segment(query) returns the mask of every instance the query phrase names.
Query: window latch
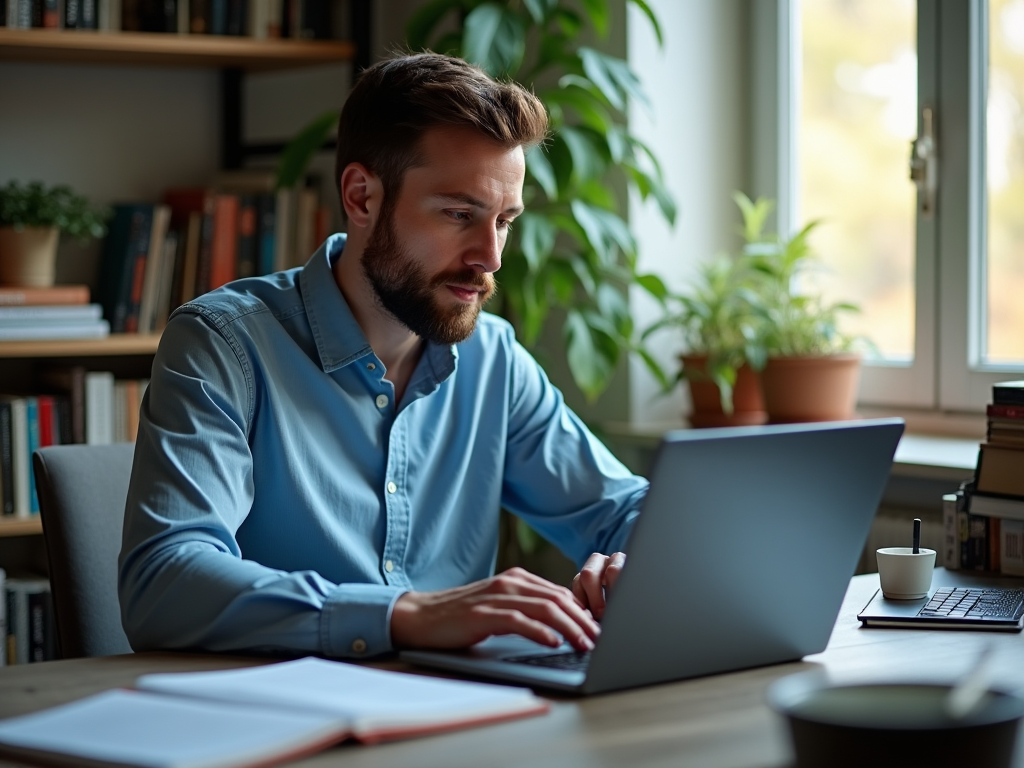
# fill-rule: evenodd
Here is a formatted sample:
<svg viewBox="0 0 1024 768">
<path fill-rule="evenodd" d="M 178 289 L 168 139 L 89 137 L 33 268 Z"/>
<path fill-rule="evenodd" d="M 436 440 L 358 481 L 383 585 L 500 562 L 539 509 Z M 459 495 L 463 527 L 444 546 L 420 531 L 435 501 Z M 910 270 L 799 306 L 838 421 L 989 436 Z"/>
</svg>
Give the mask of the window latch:
<svg viewBox="0 0 1024 768">
<path fill-rule="evenodd" d="M 918 205 L 921 216 L 925 218 L 932 218 L 935 212 L 938 182 L 938 149 L 936 136 L 934 111 L 932 107 L 923 107 L 921 113 L 921 133 L 911 144 L 911 153 L 909 165 L 911 179 L 918 188 Z"/>
</svg>

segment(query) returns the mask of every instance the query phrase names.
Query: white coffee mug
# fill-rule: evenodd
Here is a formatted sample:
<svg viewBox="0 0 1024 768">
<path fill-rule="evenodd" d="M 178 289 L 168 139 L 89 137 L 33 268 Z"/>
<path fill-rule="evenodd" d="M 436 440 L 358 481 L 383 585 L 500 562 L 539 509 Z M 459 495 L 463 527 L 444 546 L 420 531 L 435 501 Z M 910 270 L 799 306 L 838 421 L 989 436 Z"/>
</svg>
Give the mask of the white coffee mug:
<svg viewBox="0 0 1024 768">
<path fill-rule="evenodd" d="M 918 553 L 914 553 L 912 547 L 889 547 L 876 550 L 876 556 L 882 592 L 884 597 L 890 599 L 920 599 L 928 596 L 935 564 L 936 552 L 930 549 L 920 548 Z"/>
</svg>

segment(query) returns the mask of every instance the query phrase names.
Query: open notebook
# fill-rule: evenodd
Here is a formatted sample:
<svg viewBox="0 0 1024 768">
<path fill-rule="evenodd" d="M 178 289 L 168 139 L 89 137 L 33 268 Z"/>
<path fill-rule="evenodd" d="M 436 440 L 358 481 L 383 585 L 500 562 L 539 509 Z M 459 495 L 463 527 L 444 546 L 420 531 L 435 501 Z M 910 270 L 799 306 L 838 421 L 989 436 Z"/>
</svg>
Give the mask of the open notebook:
<svg viewBox="0 0 1024 768">
<path fill-rule="evenodd" d="M 545 712 L 549 706 L 526 689 L 439 679 L 373 669 L 313 657 L 258 667 L 225 671 L 145 675 L 136 681 L 136 690 L 110 690 L 73 703 L 0 722 L 0 756 L 40 761 L 53 765 L 142 766 L 149 768 L 219 768 L 266 765 L 308 754 L 350 737 L 368 743 L 460 728 Z"/>
</svg>

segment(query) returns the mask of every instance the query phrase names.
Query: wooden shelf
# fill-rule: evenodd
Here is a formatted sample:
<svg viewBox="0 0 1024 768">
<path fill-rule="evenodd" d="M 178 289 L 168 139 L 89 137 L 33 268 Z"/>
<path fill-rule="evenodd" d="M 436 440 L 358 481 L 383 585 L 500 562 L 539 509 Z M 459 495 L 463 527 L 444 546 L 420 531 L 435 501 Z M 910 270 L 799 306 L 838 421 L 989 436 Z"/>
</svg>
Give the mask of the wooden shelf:
<svg viewBox="0 0 1024 768">
<path fill-rule="evenodd" d="M 42 525 L 41 520 L 38 515 L 28 518 L 5 519 L 0 519 L 0 537 L 11 537 L 33 535 L 38 535 L 42 533 Z"/>
<path fill-rule="evenodd" d="M 0 342 L 0 358 L 92 357 L 106 356 L 150 355 L 155 353 L 160 339 L 160 334 L 113 334 L 103 339 L 39 341 L 10 341 Z"/>
<path fill-rule="evenodd" d="M 349 41 L 259 39 L 208 35 L 188 35 L 124 32 L 106 32 L 0 28 L 0 60 L 192 67 L 236 68 L 252 72 L 296 68 L 353 60 L 356 46 Z"/>
</svg>

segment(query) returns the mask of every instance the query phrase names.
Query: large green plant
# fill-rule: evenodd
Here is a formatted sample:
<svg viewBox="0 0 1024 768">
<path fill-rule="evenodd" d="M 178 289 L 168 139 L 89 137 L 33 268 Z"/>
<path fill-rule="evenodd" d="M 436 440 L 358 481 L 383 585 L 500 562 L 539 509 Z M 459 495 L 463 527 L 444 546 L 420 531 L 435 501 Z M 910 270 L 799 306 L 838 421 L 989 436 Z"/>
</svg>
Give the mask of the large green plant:
<svg viewBox="0 0 1024 768">
<path fill-rule="evenodd" d="M 649 104 L 638 79 L 625 61 L 584 44 L 585 39 L 608 36 L 610 20 L 609 0 L 584 0 L 574 3 L 551 0 L 511 0 L 505 3 L 482 0 L 434 0 L 421 7 L 406 27 L 409 49 L 427 49 L 464 57 L 497 78 L 513 79 L 533 89 L 549 113 L 552 131 L 549 142 L 528 152 L 524 197 L 526 212 L 517 220 L 498 275 L 503 313 L 512 319 L 525 346 L 534 347 L 553 309 L 561 308 L 569 368 L 579 389 L 592 401 L 607 387 L 621 354 L 636 351 L 664 384 L 668 380 L 635 332 L 624 289 L 635 284 L 662 302 L 668 292 L 656 275 L 638 272 L 636 238 L 621 214 L 627 204 L 625 193 L 632 188 L 644 199 L 653 198 L 665 219 L 674 224 L 675 205 L 664 184 L 661 169 L 652 151 L 629 131 L 625 118 L 630 101 Z M 294 183 L 301 175 L 304 162 L 322 144 L 333 122 L 326 114 L 294 140 L 283 159 L 280 178 L 283 184 Z M 644 0 L 631 0 L 650 20 L 660 42 L 662 33 L 655 16 Z"/>
</svg>

